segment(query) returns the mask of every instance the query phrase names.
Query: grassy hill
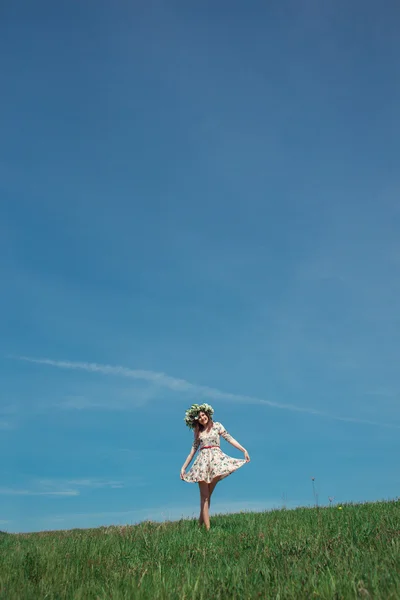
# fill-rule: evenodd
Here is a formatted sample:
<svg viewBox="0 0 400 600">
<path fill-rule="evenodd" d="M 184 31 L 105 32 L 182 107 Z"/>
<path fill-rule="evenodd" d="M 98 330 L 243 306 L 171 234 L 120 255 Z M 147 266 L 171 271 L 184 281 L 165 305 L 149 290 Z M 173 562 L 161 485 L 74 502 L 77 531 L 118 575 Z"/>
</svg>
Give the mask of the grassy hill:
<svg viewBox="0 0 400 600">
<path fill-rule="evenodd" d="M 214 599 L 239 600 L 260 598 L 277 599 L 327 598 L 400 599 L 400 501 L 351 505 L 214 516 L 211 520 L 211 531 L 200 530 L 195 519 L 161 523 L 146 522 L 133 526 L 100 527 L 96 529 L 46 532 L 27 534 L 5 534 L 0 536 L 0 597 L 9 600 L 36 599 L 144 599 L 209 600 Z"/>
</svg>

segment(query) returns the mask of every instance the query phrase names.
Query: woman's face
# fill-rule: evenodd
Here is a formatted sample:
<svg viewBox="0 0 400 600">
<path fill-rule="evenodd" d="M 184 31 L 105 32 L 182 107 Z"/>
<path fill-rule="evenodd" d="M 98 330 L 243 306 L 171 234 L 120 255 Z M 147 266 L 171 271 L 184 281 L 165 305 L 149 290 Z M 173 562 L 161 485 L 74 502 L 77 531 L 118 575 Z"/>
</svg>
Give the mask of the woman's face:
<svg viewBox="0 0 400 600">
<path fill-rule="evenodd" d="M 208 424 L 209 420 L 207 414 L 202 411 L 200 411 L 198 421 L 202 426 L 206 426 Z"/>
</svg>

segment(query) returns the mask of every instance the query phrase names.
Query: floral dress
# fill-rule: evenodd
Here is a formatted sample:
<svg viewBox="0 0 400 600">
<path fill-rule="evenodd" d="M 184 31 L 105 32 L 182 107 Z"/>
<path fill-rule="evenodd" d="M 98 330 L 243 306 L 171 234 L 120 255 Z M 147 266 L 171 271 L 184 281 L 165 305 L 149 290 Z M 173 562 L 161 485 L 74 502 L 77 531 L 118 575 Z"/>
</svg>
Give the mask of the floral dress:
<svg viewBox="0 0 400 600">
<path fill-rule="evenodd" d="M 192 448 L 196 451 L 200 448 L 199 453 L 189 471 L 183 476 L 183 480 L 187 482 L 196 482 L 203 481 L 210 483 L 214 477 L 219 476 L 223 479 L 242 466 L 246 463 L 246 459 L 236 459 L 229 456 L 222 452 L 220 448 L 220 435 L 228 442 L 233 439 L 225 429 L 222 424 L 214 421 L 213 426 L 209 432 L 200 432 L 198 440 L 194 440 Z M 203 448 L 206 446 L 217 446 L 212 448 Z"/>
</svg>

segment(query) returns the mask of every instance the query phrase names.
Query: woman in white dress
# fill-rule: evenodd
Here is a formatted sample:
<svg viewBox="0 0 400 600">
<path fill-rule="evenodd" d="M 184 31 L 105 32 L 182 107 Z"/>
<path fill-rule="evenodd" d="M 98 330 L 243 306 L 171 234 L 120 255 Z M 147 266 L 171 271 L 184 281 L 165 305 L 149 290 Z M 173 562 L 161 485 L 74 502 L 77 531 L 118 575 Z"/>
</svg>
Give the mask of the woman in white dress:
<svg viewBox="0 0 400 600">
<path fill-rule="evenodd" d="M 185 418 L 186 425 L 194 430 L 194 440 L 191 451 L 182 467 L 180 475 L 181 479 L 190 483 L 198 483 L 200 491 L 200 510 L 199 525 L 204 524 L 208 531 L 210 528 L 209 510 L 211 496 L 218 481 L 228 476 L 250 460 L 247 450 L 240 445 L 225 429 L 220 422 L 214 422 L 212 418 L 214 411 L 209 404 L 194 404 L 186 411 Z M 220 448 L 220 436 L 244 453 L 245 459 L 236 459 L 224 454 Z M 189 471 L 185 473 L 187 467 L 198 449 L 199 453 Z"/>
</svg>

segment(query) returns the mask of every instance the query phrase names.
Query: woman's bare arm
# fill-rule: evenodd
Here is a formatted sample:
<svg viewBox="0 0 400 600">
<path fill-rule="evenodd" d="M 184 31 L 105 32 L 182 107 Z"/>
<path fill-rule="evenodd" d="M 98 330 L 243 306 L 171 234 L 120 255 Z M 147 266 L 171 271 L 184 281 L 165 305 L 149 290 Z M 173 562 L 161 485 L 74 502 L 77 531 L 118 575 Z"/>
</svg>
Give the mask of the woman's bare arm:
<svg viewBox="0 0 400 600">
<path fill-rule="evenodd" d="M 227 441 L 232 445 L 239 450 L 244 452 L 246 450 L 239 443 L 239 442 L 232 437 L 226 430 L 221 423 L 220 425 L 219 423 L 220 429 L 220 435 Z"/>
<path fill-rule="evenodd" d="M 183 470 L 185 470 L 190 463 L 196 451 L 192 448 L 182 467 Z"/>
<path fill-rule="evenodd" d="M 200 444 L 200 440 L 199 439 L 195 437 L 192 446 L 191 450 L 182 467 L 182 470 L 185 470 L 187 466 L 188 466 L 196 452 Z"/>
<path fill-rule="evenodd" d="M 235 440 L 231 435 L 229 440 L 228 440 L 230 444 L 239 450 L 243 452 L 247 451 L 246 450 L 243 446 L 241 446 L 239 442 Z"/>
</svg>

